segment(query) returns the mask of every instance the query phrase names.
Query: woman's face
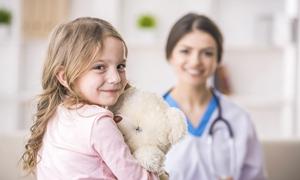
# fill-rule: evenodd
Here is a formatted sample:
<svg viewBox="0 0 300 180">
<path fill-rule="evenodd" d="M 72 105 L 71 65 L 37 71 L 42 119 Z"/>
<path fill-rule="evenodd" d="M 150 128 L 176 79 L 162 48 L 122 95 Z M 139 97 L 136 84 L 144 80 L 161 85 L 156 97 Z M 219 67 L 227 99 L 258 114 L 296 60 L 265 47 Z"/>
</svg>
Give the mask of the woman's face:
<svg viewBox="0 0 300 180">
<path fill-rule="evenodd" d="M 181 38 L 177 43 L 174 48 L 170 57 L 169 61 L 172 67 L 173 67 L 178 78 L 179 83 L 189 85 L 196 87 L 206 85 L 207 79 L 214 74 L 215 71 L 218 64 L 217 61 L 217 45 L 213 37 L 209 34 L 203 31 L 195 30 L 189 33 L 188 33 Z"/>
<path fill-rule="evenodd" d="M 126 74 L 125 72 L 126 68 L 126 62 L 125 49 L 124 45 L 120 40 L 113 37 L 106 37 L 103 42 L 104 45 L 101 51 L 96 55 L 96 59 L 91 65 L 87 72 L 81 75 L 77 81 L 76 84 L 80 92 L 84 97 L 87 100 L 91 103 L 103 106 L 109 106 L 114 105 L 121 94 L 122 94 L 127 83 Z"/>
</svg>

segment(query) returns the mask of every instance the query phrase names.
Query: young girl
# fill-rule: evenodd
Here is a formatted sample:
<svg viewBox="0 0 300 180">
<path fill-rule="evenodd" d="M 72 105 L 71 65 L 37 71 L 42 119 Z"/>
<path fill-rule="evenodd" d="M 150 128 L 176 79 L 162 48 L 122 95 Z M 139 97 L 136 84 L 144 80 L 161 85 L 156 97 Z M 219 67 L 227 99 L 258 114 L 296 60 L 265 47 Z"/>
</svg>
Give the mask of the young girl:
<svg viewBox="0 0 300 180">
<path fill-rule="evenodd" d="M 43 70 L 42 83 L 42 91 L 37 106 L 36 120 L 31 129 L 31 136 L 25 146 L 26 150 L 22 157 L 24 169 L 32 172 L 36 171 L 37 179 L 131 179 L 157 179 L 157 176 L 148 172 L 140 166 L 130 153 L 130 151 L 116 125 L 113 119 L 113 114 L 106 107 L 113 105 L 123 92 L 127 82 L 125 73 L 127 50 L 125 43 L 116 30 L 106 21 L 100 19 L 87 17 L 77 19 L 68 23 L 60 25 L 54 32 L 50 41 L 48 52 Z"/>
</svg>

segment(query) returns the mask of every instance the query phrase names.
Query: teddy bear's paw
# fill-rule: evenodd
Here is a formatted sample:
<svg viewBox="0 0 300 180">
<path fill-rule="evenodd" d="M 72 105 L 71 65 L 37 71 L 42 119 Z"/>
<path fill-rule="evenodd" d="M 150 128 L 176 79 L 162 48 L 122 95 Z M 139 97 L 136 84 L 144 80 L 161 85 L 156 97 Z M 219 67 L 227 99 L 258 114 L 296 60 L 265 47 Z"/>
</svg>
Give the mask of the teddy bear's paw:
<svg viewBox="0 0 300 180">
<path fill-rule="evenodd" d="M 171 130 L 171 131 L 168 136 L 169 141 L 173 144 L 177 142 L 181 139 L 183 138 L 186 133 L 187 127 L 187 123 L 186 125 L 184 114 L 179 110 L 175 108 L 170 108 L 169 110 L 168 108 L 167 115 L 170 120 Z"/>
<path fill-rule="evenodd" d="M 157 173 L 161 171 L 165 158 L 165 154 L 160 150 L 156 147 L 144 147 L 137 149 L 133 154 L 134 156 L 144 168 L 151 172 L 155 172 Z"/>
</svg>

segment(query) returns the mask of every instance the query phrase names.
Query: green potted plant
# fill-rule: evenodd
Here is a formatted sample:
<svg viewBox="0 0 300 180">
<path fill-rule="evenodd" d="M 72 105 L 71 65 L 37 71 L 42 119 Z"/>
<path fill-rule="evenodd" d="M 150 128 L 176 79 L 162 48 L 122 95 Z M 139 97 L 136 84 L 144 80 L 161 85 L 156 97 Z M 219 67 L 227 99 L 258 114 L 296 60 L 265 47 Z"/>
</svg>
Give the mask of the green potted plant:
<svg viewBox="0 0 300 180">
<path fill-rule="evenodd" d="M 7 37 L 9 32 L 10 24 L 11 26 L 12 15 L 10 11 L 4 8 L 0 8 L 0 39 L 3 39 Z"/>
<path fill-rule="evenodd" d="M 12 16 L 10 11 L 6 9 L 2 8 L 0 8 L 0 25 L 10 25 L 11 23 Z"/>
<path fill-rule="evenodd" d="M 156 38 L 157 21 L 155 16 L 149 13 L 148 14 L 144 13 L 144 14 L 139 15 L 136 20 L 137 30 L 138 28 L 138 34 L 137 39 L 139 39 L 143 41 L 145 43 L 151 43 L 155 42 Z"/>
<path fill-rule="evenodd" d="M 156 23 L 156 18 L 151 14 L 144 14 L 140 15 L 137 19 L 137 26 L 142 29 L 152 29 L 156 28 L 157 22 Z"/>
</svg>

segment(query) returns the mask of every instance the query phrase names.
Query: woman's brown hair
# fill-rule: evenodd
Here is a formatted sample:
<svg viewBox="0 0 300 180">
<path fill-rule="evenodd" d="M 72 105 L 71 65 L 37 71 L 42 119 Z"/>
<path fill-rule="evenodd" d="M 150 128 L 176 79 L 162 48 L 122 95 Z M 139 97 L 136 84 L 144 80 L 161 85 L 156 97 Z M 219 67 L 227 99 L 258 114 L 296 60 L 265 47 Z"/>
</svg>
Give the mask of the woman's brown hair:
<svg viewBox="0 0 300 180">
<path fill-rule="evenodd" d="M 166 58 L 169 59 L 171 55 L 174 48 L 180 39 L 185 35 L 195 30 L 203 31 L 209 34 L 213 37 L 216 42 L 217 46 L 217 57 L 218 63 L 220 63 L 222 58 L 223 50 L 223 37 L 221 32 L 216 24 L 210 19 L 206 16 L 193 13 L 188 13 L 182 17 L 175 23 L 171 29 L 167 40 L 166 47 Z"/>
</svg>

